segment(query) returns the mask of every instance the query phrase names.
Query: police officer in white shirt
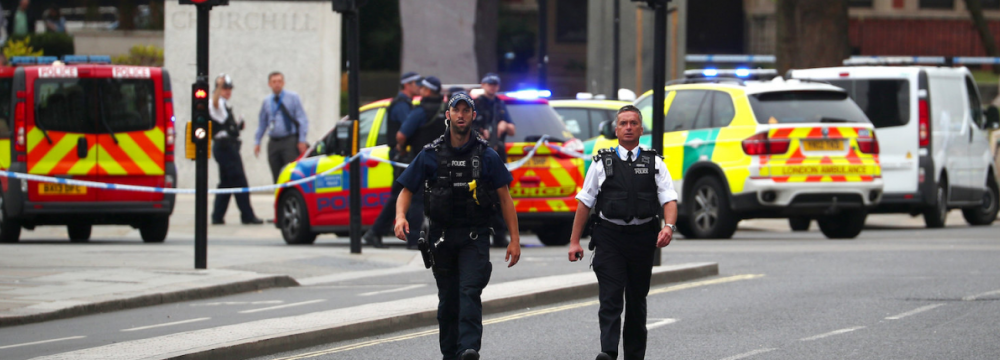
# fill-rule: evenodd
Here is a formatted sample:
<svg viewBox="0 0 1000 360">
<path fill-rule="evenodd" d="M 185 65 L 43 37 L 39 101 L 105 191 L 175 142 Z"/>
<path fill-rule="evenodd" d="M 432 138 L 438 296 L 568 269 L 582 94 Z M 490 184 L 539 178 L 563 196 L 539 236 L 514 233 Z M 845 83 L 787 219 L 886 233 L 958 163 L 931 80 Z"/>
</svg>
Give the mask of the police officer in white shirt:
<svg viewBox="0 0 1000 360">
<path fill-rule="evenodd" d="M 646 344 L 646 297 L 649 291 L 655 248 L 668 246 L 673 237 L 677 216 L 676 193 L 669 173 L 661 157 L 653 150 L 639 148 L 639 139 L 643 132 L 642 114 L 635 106 L 627 105 L 618 110 L 615 127 L 620 146 L 599 151 L 586 175 L 582 189 L 577 196 L 578 203 L 569 250 L 569 261 L 576 261 L 583 258 L 580 238 L 588 219 L 591 208 L 596 208 L 597 218 L 592 234 L 591 249 L 595 251 L 592 264 L 599 283 L 599 321 L 601 332 L 601 352 L 596 360 L 617 360 L 619 339 L 624 335 L 624 360 L 644 359 Z M 621 334 L 621 314 L 624 307 L 625 313 L 624 334 Z"/>
<path fill-rule="evenodd" d="M 216 80 L 216 86 L 209 108 L 209 113 L 214 123 L 212 127 L 213 139 L 212 151 L 215 159 L 219 166 L 219 175 L 220 181 L 217 188 L 242 188 L 247 187 L 248 183 L 239 151 L 241 146 L 240 132 L 244 127 L 244 121 L 237 122 L 228 101 L 232 94 L 233 85 L 231 77 L 222 73 Z M 263 224 L 263 220 L 256 217 L 251 206 L 248 192 L 232 194 L 241 213 L 241 223 L 246 224 Z M 212 217 L 212 224 L 224 224 L 224 217 L 229 204 L 230 194 L 216 194 Z"/>
</svg>

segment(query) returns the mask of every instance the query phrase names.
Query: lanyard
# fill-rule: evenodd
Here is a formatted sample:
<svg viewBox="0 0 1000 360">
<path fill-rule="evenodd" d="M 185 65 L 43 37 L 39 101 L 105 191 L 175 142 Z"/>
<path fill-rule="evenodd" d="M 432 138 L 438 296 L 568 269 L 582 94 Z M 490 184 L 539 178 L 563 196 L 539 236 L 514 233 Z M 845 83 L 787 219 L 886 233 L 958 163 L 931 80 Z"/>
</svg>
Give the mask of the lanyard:
<svg viewBox="0 0 1000 360">
<path fill-rule="evenodd" d="M 273 109 L 272 113 L 273 117 L 277 117 L 283 97 L 283 90 L 282 92 L 278 94 L 278 99 L 275 103 L 272 96 L 272 100 L 274 103 L 272 107 Z"/>
</svg>

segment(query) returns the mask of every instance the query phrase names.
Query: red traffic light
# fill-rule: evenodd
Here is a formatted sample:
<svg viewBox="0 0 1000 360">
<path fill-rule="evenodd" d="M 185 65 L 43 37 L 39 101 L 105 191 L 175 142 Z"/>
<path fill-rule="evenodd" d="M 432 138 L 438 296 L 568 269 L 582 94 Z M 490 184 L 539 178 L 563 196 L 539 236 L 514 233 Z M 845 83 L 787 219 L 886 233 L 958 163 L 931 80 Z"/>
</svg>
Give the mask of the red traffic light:
<svg viewBox="0 0 1000 360">
<path fill-rule="evenodd" d="M 197 99 L 207 99 L 207 97 L 208 95 L 206 90 L 202 89 L 197 89 L 194 94 L 194 97 Z"/>
</svg>

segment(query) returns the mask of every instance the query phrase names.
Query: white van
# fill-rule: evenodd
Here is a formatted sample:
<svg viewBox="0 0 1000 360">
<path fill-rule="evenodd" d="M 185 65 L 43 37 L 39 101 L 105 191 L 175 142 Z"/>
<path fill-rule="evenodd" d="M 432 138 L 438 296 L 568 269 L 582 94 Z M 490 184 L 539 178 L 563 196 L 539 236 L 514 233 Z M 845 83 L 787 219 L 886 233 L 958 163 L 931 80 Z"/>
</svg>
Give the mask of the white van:
<svg viewBox="0 0 1000 360">
<path fill-rule="evenodd" d="M 901 67 L 889 66 L 847 66 L 789 71 L 787 77 L 825 81 L 845 89 L 868 116 L 875 127 L 880 144 L 880 160 L 884 185 L 884 194 L 878 207 L 872 212 L 922 214 L 929 229 L 943 227 L 949 209 L 961 208 L 966 221 L 972 225 L 989 225 L 996 219 L 998 208 L 998 192 L 988 131 L 997 127 L 1000 117 L 995 106 L 984 111 L 977 86 L 967 68 L 916 66 Z"/>
</svg>

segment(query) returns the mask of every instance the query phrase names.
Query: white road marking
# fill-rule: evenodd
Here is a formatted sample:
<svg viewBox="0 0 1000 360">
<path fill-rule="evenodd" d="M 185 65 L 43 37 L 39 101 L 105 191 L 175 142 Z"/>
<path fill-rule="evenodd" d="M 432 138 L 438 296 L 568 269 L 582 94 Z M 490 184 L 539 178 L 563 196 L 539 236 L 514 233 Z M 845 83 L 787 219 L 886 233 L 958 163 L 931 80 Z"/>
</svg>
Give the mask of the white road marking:
<svg viewBox="0 0 1000 360">
<path fill-rule="evenodd" d="M 279 300 L 270 300 L 268 301 L 251 301 L 253 302 L 243 301 L 220 302 L 202 303 L 190 304 L 189 306 L 193 307 L 208 306 L 222 306 L 245 305 L 259 305 L 280 304 L 285 301 Z"/>
<path fill-rule="evenodd" d="M 861 329 L 866 328 L 863 326 L 855 327 L 837 330 L 822 334 L 800 339 L 800 341 L 811 341 L 820 339 L 832 336 L 850 332 Z"/>
<path fill-rule="evenodd" d="M 426 284 L 414 284 L 416 285 L 405 286 L 400 288 L 378 291 L 370 292 L 358 294 L 358 296 L 369 296 L 381 294 L 399 292 L 419 288 L 426 286 Z"/>
<path fill-rule="evenodd" d="M 752 356 L 777 350 L 776 348 L 767 348 L 765 349 L 760 349 L 741 354 L 736 355 L 722 359 L 723 360 L 735 360 L 747 358 Z"/>
<path fill-rule="evenodd" d="M 0 349 L 5 349 L 26 346 L 35 345 L 48 343 L 61 341 L 77 339 L 86 338 L 86 336 L 72 336 L 74 337 L 69 337 L 47 340 L 39 341 L 19 344 L 0 346 Z"/>
<path fill-rule="evenodd" d="M 652 320 L 660 320 L 655 322 L 649 323 L 647 323 L 647 331 L 677 322 L 677 319 L 667 318 L 665 319 L 649 319 Z"/>
<path fill-rule="evenodd" d="M 973 301 L 983 297 L 1000 294 L 1000 290 L 996 290 L 988 292 L 987 292 L 975 295 L 963 297 L 962 300 L 965 301 Z"/>
<path fill-rule="evenodd" d="M 263 308 L 254 309 L 241 311 L 238 313 L 242 314 L 246 314 L 259 312 L 280 309 L 310 304 L 322 302 L 327 301 L 324 299 L 316 299 L 318 300 L 313 300 L 276 306 Z"/>
<path fill-rule="evenodd" d="M 138 327 L 126 329 L 123 329 L 120 331 L 125 332 L 136 331 L 149 329 L 177 325 L 190 323 L 203 321 L 211 319 L 210 317 L 202 317 L 204 318 L 199 318 L 179 321 L 167 323 Z"/>
<path fill-rule="evenodd" d="M 889 320 L 897 320 L 909 316 L 922 312 L 933 309 L 946 304 L 933 304 L 925 306 L 906 312 L 893 316 L 887 317 L 884 319 Z"/>
</svg>

